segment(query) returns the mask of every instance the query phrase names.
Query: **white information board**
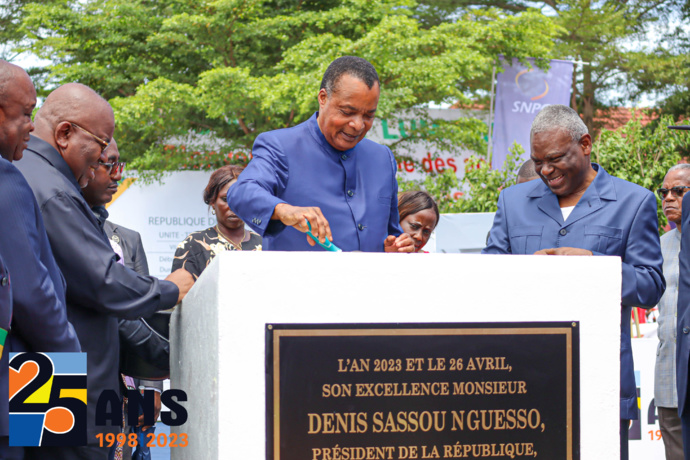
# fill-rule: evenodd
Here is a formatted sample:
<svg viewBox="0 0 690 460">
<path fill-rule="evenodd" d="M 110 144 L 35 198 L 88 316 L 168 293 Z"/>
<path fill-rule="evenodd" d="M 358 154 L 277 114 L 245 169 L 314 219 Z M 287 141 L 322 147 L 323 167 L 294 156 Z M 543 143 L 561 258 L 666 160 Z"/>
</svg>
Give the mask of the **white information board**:
<svg viewBox="0 0 690 460">
<path fill-rule="evenodd" d="M 133 182 L 108 208 L 109 220 L 140 233 L 146 254 L 151 275 L 162 279 L 170 273 L 173 258 L 177 245 L 184 240 L 189 233 L 213 226 L 217 220 L 203 200 L 203 193 L 212 172 L 188 171 L 179 171 L 164 176 L 160 182 L 145 183 L 139 180 Z"/>
<path fill-rule="evenodd" d="M 657 412 L 653 402 L 654 396 L 654 370 L 658 340 L 655 335 L 653 338 L 639 338 L 632 339 L 632 348 L 634 361 L 636 384 L 639 393 L 640 410 L 639 419 L 633 422 L 629 434 L 629 454 L 630 460 L 662 460 L 666 457 L 659 427 Z"/>
</svg>

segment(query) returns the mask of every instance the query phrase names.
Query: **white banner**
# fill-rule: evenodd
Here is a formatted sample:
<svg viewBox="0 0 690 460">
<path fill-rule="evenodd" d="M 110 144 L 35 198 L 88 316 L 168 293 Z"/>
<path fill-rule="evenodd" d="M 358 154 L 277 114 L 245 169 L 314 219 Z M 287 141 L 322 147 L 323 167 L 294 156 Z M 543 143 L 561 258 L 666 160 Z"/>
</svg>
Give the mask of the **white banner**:
<svg viewBox="0 0 690 460">
<path fill-rule="evenodd" d="M 646 338 L 632 339 L 632 347 L 635 371 L 640 407 L 640 418 L 632 423 L 629 434 L 629 460 L 663 460 L 665 456 L 664 448 L 655 407 L 653 402 L 654 396 L 654 370 L 658 340 L 655 336 L 654 338 Z"/>
<path fill-rule="evenodd" d="M 423 180 L 429 173 L 441 173 L 447 170 L 452 170 L 460 180 L 465 176 L 465 161 L 472 155 L 478 155 L 485 156 L 487 151 L 475 152 L 465 149 L 454 152 L 440 150 L 436 145 L 422 141 L 401 144 L 396 150 L 396 154 L 407 158 L 398 160 L 397 164 L 399 177 L 404 180 Z M 395 118 L 381 119 L 377 117 L 366 138 L 385 145 L 390 145 L 400 143 L 410 136 L 413 131 L 423 126 L 425 122 L 412 112 L 402 112 L 395 115 Z M 488 112 L 476 110 L 444 109 L 423 109 L 427 116 L 433 119 L 439 119 L 451 121 L 462 118 L 473 117 L 480 119 L 488 123 Z M 459 191 L 455 191 L 455 198 L 459 197 Z"/>
<path fill-rule="evenodd" d="M 110 221 L 140 233 L 146 254 L 151 275 L 161 278 L 166 277 L 170 272 L 175 251 L 178 244 L 184 240 L 189 233 L 207 228 L 215 225 L 216 221 L 209 208 L 203 201 L 203 192 L 208 182 L 211 171 L 180 171 L 165 176 L 161 183 L 144 184 L 138 180 L 131 185 L 109 205 Z"/>
</svg>

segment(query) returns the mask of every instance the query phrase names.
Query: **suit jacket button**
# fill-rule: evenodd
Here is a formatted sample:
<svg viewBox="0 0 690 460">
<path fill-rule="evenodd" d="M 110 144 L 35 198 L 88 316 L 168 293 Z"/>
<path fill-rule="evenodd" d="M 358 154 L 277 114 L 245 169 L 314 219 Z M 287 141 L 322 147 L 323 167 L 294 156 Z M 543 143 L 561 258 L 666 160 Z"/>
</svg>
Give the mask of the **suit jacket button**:
<svg viewBox="0 0 690 460">
<path fill-rule="evenodd" d="M 350 197 L 354 196 L 354 191 L 352 190 L 348 190 L 347 193 L 348 196 Z"/>
<path fill-rule="evenodd" d="M 343 154 L 342 156 L 341 154 L 341 159 L 343 160 L 347 160 L 348 158 L 349 157 L 345 154 Z"/>
<path fill-rule="evenodd" d="M 359 223 L 357 227 L 361 232 L 364 228 L 364 227 L 360 222 L 360 225 Z"/>
<path fill-rule="evenodd" d="M 261 224 L 261 219 L 257 219 L 257 220 L 256 224 L 259 225 Z"/>
<path fill-rule="evenodd" d="M 5 276 L 0 280 L 0 284 L 3 286 L 7 286 L 9 282 L 9 280 L 7 276 Z"/>
<path fill-rule="evenodd" d="M 684 334 L 686 334 L 690 333 L 690 327 L 686 327 L 688 326 L 684 327 L 683 328 L 682 330 Z"/>
<path fill-rule="evenodd" d="M 564 228 L 560 230 L 559 233 L 561 236 L 565 236 L 568 233 L 566 229 Z"/>
</svg>

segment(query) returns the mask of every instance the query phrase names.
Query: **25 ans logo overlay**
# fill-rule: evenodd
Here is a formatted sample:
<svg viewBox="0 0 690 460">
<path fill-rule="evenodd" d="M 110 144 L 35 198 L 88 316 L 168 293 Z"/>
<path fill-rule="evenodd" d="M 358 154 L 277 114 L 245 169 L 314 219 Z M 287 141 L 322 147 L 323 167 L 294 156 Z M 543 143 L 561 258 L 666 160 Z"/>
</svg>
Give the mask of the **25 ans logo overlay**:
<svg viewBox="0 0 690 460">
<path fill-rule="evenodd" d="M 11 446 L 87 446 L 87 353 L 41 353 L 27 352 L 10 354 L 9 369 L 9 442 Z M 95 426 L 120 426 L 123 417 L 121 396 L 114 390 L 103 390 L 96 403 Z M 125 393 L 128 398 L 127 411 L 129 420 L 136 420 L 143 413 L 145 425 L 154 425 L 155 401 L 154 390 L 147 390 L 142 393 L 135 390 L 129 390 Z M 184 424 L 188 418 L 187 411 L 179 402 L 188 400 L 184 390 L 171 389 L 162 393 L 161 402 L 170 410 L 161 412 L 161 421 L 170 427 Z M 103 444 L 104 439 L 100 438 L 98 443 Z"/>
<path fill-rule="evenodd" d="M 77 446 L 86 445 L 87 362 L 85 353 L 27 353 L 10 353 L 9 370 L 9 445 L 14 446 Z"/>
</svg>

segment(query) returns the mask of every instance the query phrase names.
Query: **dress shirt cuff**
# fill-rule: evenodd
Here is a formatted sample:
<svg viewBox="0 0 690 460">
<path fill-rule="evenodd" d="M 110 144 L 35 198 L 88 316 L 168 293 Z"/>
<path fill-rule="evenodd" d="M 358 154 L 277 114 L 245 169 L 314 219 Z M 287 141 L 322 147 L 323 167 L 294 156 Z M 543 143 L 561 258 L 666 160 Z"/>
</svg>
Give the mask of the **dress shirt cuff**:
<svg viewBox="0 0 690 460">
<path fill-rule="evenodd" d="M 139 381 L 139 385 L 145 387 L 145 389 L 149 389 L 157 391 L 158 393 L 162 393 L 163 389 L 163 381 L 161 380 L 150 380 L 142 379 Z"/>
</svg>

